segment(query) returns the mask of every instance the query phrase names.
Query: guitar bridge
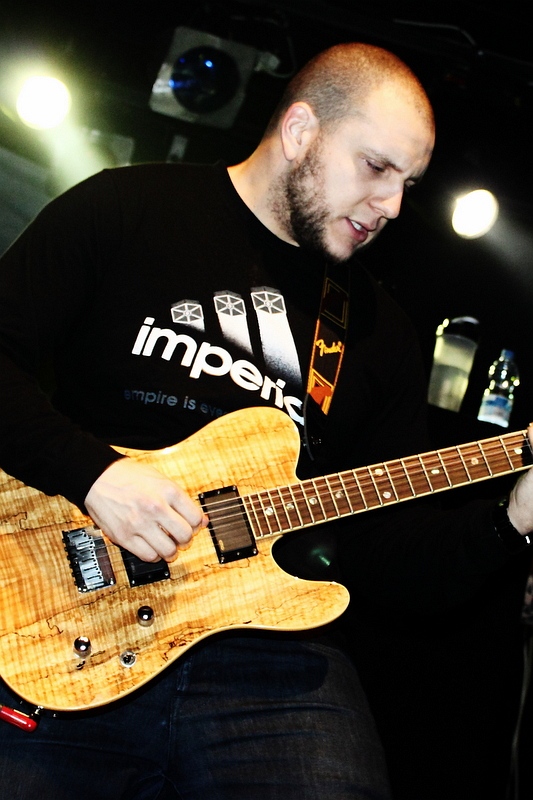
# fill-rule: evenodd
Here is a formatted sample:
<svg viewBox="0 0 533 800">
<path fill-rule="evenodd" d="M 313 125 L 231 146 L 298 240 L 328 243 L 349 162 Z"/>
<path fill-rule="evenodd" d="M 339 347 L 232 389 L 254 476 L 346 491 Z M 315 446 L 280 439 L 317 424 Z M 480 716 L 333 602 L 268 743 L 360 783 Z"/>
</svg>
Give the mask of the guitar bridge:
<svg viewBox="0 0 533 800">
<path fill-rule="evenodd" d="M 111 585 L 115 585 L 115 577 L 104 540 L 97 527 L 83 527 L 69 531 L 63 531 L 63 538 L 72 573 L 79 592 L 90 592 Z"/>
<path fill-rule="evenodd" d="M 241 499 L 236 486 L 232 486 L 201 493 L 199 497 L 202 507 L 209 517 L 209 529 L 219 561 L 222 564 L 255 556 L 258 552 L 252 530 Z"/>
<path fill-rule="evenodd" d="M 69 531 L 63 531 L 63 538 L 72 573 L 78 590 L 83 593 L 97 590 L 116 583 L 115 577 L 105 542 L 98 528 L 94 526 L 81 528 Z M 160 581 L 170 579 L 170 571 L 167 563 L 163 560 L 153 563 L 146 563 L 121 547 L 120 550 L 130 587 L 141 586 Z"/>
</svg>

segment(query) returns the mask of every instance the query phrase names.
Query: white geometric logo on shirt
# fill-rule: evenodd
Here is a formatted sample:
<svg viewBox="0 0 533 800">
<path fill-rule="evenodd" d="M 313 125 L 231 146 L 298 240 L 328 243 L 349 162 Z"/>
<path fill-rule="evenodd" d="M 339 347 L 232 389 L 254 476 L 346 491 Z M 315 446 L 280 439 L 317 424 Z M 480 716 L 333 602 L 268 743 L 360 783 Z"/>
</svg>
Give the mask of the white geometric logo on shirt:
<svg viewBox="0 0 533 800">
<path fill-rule="evenodd" d="M 182 300 L 175 304 L 171 308 L 171 313 L 173 322 L 188 325 L 204 331 L 204 319 L 203 308 L 198 302 L 189 300 Z"/>
<path fill-rule="evenodd" d="M 256 312 L 262 311 L 267 313 L 274 314 L 280 313 L 285 315 L 286 311 L 284 299 L 278 291 L 268 289 L 267 287 L 261 287 L 252 292 L 252 299 Z"/>
<path fill-rule="evenodd" d="M 214 297 L 215 307 L 217 314 L 225 314 L 231 316 L 245 316 L 246 314 L 245 304 L 241 296 L 235 293 L 229 292 L 217 292 Z"/>
</svg>

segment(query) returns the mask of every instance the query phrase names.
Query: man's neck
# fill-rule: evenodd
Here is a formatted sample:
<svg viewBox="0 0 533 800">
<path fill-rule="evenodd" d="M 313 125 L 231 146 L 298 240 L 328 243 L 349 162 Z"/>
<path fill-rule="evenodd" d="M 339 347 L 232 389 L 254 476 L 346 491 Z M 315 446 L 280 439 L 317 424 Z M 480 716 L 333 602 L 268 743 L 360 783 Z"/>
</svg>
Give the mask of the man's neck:
<svg viewBox="0 0 533 800">
<path fill-rule="evenodd" d="M 247 160 L 228 168 L 229 176 L 235 189 L 242 200 L 265 227 L 282 240 L 294 245 L 295 243 L 281 223 L 274 209 L 276 200 L 276 184 L 281 184 L 281 174 L 274 166 L 273 161 L 268 152 L 262 153 L 259 147 Z"/>
</svg>

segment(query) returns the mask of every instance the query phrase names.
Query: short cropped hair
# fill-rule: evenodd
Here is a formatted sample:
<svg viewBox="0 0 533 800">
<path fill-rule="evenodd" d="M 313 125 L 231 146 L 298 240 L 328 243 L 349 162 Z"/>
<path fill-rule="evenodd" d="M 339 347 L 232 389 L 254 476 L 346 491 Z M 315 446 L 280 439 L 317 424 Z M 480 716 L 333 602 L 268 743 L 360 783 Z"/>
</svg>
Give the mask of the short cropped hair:
<svg viewBox="0 0 533 800">
<path fill-rule="evenodd" d="M 321 125 L 326 127 L 356 113 L 370 92 L 382 84 L 388 82 L 400 84 L 411 100 L 425 117 L 430 127 L 434 127 L 434 117 L 430 102 L 420 81 L 408 66 L 396 55 L 385 49 L 365 43 L 354 42 L 336 45 L 316 55 L 293 77 L 287 86 L 266 128 L 265 137 L 271 136 L 286 111 L 294 102 L 301 101 L 309 103 Z"/>
</svg>

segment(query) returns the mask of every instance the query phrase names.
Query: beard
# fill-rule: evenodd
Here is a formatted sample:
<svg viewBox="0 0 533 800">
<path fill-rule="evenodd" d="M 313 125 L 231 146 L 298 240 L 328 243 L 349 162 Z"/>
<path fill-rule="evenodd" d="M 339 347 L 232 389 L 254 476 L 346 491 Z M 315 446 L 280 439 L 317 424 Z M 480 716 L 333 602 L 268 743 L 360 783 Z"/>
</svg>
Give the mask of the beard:
<svg viewBox="0 0 533 800">
<path fill-rule="evenodd" d="M 299 246 L 330 261 L 340 261 L 344 260 L 333 255 L 328 248 L 326 233 L 326 222 L 329 216 L 329 210 L 322 199 L 325 195 L 321 141 L 319 137 L 308 150 L 303 160 L 289 175 L 285 189 L 285 209 L 287 213 L 292 236 Z"/>
<path fill-rule="evenodd" d="M 300 246 L 316 254 L 330 258 L 326 242 L 326 220 L 328 216 L 328 210 L 319 198 L 324 195 L 324 182 L 320 143 L 318 139 L 307 152 L 303 161 L 289 175 L 285 189 L 285 203 L 289 221 L 290 231 L 294 239 Z"/>
</svg>

